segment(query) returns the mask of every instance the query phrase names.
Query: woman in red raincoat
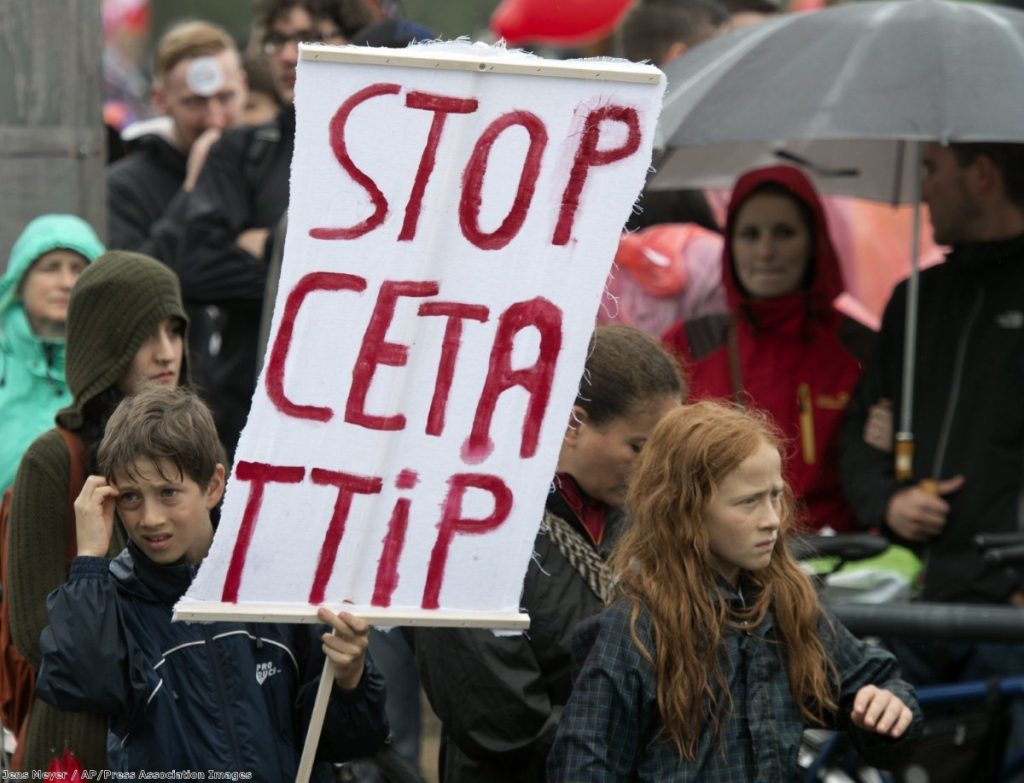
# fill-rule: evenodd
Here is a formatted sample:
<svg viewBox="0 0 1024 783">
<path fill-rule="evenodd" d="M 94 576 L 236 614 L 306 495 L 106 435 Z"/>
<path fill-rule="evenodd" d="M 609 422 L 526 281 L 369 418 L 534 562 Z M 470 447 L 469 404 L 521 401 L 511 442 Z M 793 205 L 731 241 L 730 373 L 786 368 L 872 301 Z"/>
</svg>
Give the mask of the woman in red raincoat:
<svg viewBox="0 0 1024 783">
<path fill-rule="evenodd" d="M 795 167 L 776 166 L 747 172 L 736 182 L 728 210 L 721 272 L 730 313 L 708 316 L 673 326 L 662 339 L 681 360 L 689 376 L 691 399 L 730 399 L 768 411 L 789 440 L 786 463 L 787 479 L 804 507 L 804 525 L 812 532 L 827 526 L 840 533 L 854 530 L 853 518 L 841 492 L 837 464 L 837 436 L 843 413 L 859 375 L 874 333 L 842 315 L 832 303 L 844 288 L 841 270 L 819 198 L 808 178 Z"/>
</svg>

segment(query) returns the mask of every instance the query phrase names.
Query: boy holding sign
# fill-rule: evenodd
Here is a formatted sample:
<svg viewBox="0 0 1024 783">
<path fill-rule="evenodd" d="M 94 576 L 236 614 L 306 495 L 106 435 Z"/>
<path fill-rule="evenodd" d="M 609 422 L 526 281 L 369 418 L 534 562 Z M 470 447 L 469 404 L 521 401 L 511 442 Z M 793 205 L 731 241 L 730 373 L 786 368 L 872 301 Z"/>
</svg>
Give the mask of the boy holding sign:
<svg viewBox="0 0 1024 783">
<path fill-rule="evenodd" d="M 214 537 L 209 513 L 220 501 L 226 481 L 220 446 L 210 412 L 196 396 L 184 390 L 153 387 L 123 400 L 109 421 L 97 457 L 103 476 L 89 476 L 75 504 L 78 550 L 67 583 L 48 597 L 49 626 L 40 637 L 43 655 L 38 681 L 38 697 L 62 709 L 98 711 L 110 715 L 109 764 L 116 771 L 214 770 L 252 773 L 252 780 L 280 781 L 294 779 L 303 733 L 309 718 L 325 654 L 331 662 L 335 679 L 317 759 L 338 761 L 373 754 L 387 736 L 383 681 L 366 659 L 368 625 L 362 619 L 321 609 L 317 615 L 334 633 L 310 626 L 235 622 L 200 624 L 170 622 L 171 609 L 190 584 Z M 111 563 L 104 559 L 117 512 L 129 537 L 128 547 Z M 315 779 L 330 780 L 330 769 L 322 763 Z"/>
</svg>

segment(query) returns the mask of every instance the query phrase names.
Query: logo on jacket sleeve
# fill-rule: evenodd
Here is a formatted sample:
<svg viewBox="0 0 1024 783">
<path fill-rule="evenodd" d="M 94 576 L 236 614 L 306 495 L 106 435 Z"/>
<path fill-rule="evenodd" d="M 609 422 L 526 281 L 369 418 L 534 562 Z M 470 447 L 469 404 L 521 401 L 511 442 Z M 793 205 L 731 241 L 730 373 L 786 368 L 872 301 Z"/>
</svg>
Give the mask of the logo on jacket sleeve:
<svg viewBox="0 0 1024 783">
<path fill-rule="evenodd" d="M 1021 329 L 1024 324 L 1024 313 L 1016 310 L 1008 310 L 1001 313 L 997 314 L 996 319 L 998 326 L 1004 329 Z"/>
<path fill-rule="evenodd" d="M 280 669 L 272 662 L 262 662 L 256 664 L 255 676 L 258 684 L 262 686 L 266 680 L 272 676 L 280 673 Z"/>
</svg>

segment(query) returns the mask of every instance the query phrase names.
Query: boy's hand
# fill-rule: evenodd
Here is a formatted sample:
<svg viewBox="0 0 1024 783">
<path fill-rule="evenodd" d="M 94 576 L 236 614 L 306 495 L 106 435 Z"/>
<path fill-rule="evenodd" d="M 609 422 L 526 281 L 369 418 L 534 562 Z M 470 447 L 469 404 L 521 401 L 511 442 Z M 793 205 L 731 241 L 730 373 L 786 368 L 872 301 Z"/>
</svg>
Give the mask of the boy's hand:
<svg viewBox="0 0 1024 783">
<path fill-rule="evenodd" d="M 87 478 L 81 491 L 74 504 L 76 520 L 77 552 L 78 556 L 96 556 L 105 557 L 108 551 L 113 530 L 116 500 L 119 491 L 100 476 L 92 475 Z"/>
<path fill-rule="evenodd" d="M 902 736 L 913 720 L 913 713 L 893 692 L 871 685 L 863 686 L 857 693 L 851 713 L 851 719 L 854 725 L 862 729 L 895 738 Z"/>
<path fill-rule="evenodd" d="M 319 619 L 333 628 L 335 632 L 323 634 L 323 651 L 333 665 L 335 681 L 342 689 L 351 690 L 358 686 L 363 674 L 369 635 L 369 625 L 366 620 L 354 616 L 346 612 L 335 614 L 325 607 L 320 607 L 317 614 Z"/>
</svg>

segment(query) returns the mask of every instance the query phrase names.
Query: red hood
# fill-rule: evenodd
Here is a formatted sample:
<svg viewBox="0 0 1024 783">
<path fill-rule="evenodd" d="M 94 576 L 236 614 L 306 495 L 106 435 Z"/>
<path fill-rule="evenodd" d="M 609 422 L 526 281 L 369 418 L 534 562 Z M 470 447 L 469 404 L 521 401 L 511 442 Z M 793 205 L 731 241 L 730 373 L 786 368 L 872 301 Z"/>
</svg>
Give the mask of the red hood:
<svg viewBox="0 0 1024 783">
<path fill-rule="evenodd" d="M 838 257 L 828 231 L 827 220 L 820 200 L 810 181 L 799 169 L 790 166 L 780 165 L 748 171 L 736 181 L 728 208 L 725 234 L 727 238 L 732 236 L 736 214 L 741 206 L 754 190 L 768 183 L 776 184 L 807 205 L 814 216 L 815 226 L 815 255 L 812 261 L 815 267 L 809 291 L 811 311 L 827 318 L 833 312 L 832 303 L 845 289 Z M 730 309 L 738 313 L 750 300 L 740 287 L 734 271 L 731 244 L 727 239 L 723 246 L 722 278 Z"/>
</svg>

